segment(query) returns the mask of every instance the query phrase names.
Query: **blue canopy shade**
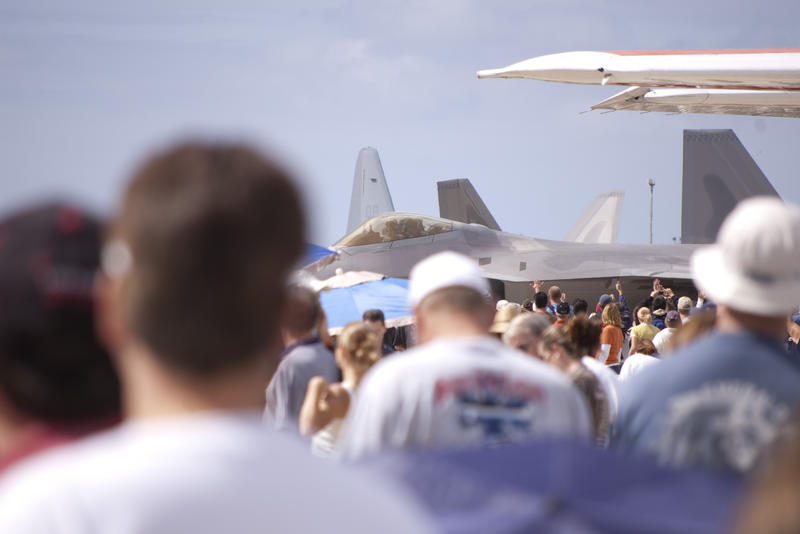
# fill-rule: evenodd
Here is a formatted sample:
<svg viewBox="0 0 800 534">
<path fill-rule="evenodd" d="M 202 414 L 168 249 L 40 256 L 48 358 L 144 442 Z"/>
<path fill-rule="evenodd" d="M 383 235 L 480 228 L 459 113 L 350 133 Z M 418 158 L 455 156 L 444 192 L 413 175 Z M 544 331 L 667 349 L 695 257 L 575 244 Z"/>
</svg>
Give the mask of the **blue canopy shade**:
<svg viewBox="0 0 800 534">
<path fill-rule="evenodd" d="M 335 254 L 335 252 L 325 247 L 309 243 L 307 243 L 305 253 L 301 261 L 301 265 L 304 266 L 308 265 L 325 257 Z"/>
<path fill-rule="evenodd" d="M 408 280 L 393 278 L 387 278 L 382 280 L 368 282 L 345 288 L 339 288 L 321 292 L 320 300 L 327 317 L 329 329 L 338 329 L 353 321 L 361 320 L 364 312 L 370 309 L 378 309 L 383 310 L 388 327 L 411 323 L 412 312 L 407 303 Z"/>
</svg>

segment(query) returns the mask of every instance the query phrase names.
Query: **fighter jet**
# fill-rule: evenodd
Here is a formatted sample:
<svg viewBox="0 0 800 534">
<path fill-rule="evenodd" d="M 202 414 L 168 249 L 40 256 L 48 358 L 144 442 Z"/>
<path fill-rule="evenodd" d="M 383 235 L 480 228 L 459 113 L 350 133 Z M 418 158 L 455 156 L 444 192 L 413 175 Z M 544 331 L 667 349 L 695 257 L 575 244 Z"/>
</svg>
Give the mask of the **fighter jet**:
<svg viewBox="0 0 800 534">
<path fill-rule="evenodd" d="M 753 50 L 692 50 L 599 52 L 595 51 L 566 52 L 535 57 L 502 68 L 477 71 L 478 78 L 520 78 L 567 83 L 632 86 L 628 89 L 594 105 L 590 109 L 651 111 L 681 113 L 701 113 L 791 117 L 800 117 L 800 49 L 759 49 Z"/>
<path fill-rule="evenodd" d="M 393 277 L 407 277 L 412 266 L 428 255 L 443 250 L 453 250 L 474 258 L 494 284 L 498 295 L 518 301 L 530 296 L 529 282 L 537 278 L 567 289 L 569 294 L 594 299 L 612 290 L 617 279 L 622 279 L 632 298 L 643 298 L 649 294 L 653 278 L 660 278 L 665 286 L 685 294 L 694 293 L 688 262 L 696 244 L 712 242 L 723 218 L 740 199 L 757 194 L 777 194 L 731 130 L 685 130 L 684 135 L 684 157 L 682 234 L 687 243 L 658 245 L 616 243 L 623 196 L 620 190 L 600 194 L 562 241 L 532 238 L 503 231 L 468 180 L 438 181 L 440 217 L 393 211 L 379 158 L 375 149 L 362 150 L 357 161 L 351 206 L 363 205 L 361 195 L 368 195 L 383 208 L 383 213 L 367 218 L 331 247 L 336 253 L 307 267 L 320 280 L 334 275 L 336 269 L 374 271 Z M 348 227 L 354 223 L 352 208 Z M 376 196 L 369 191 L 369 186 L 380 193 Z"/>
</svg>

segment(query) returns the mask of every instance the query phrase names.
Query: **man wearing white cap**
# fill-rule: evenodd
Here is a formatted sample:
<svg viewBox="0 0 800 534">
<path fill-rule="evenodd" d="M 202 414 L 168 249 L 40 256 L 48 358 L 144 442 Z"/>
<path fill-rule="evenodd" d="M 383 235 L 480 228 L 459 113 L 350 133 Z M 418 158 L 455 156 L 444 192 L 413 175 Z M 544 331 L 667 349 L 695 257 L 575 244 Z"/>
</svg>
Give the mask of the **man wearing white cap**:
<svg viewBox="0 0 800 534">
<path fill-rule="evenodd" d="M 523 441 L 546 435 L 573 436 L 588 439 L 592 432 L 587 404 L 566 377 L 555 369 L 506 346 L 488 335 L 494 310 L 489 298 L 489 285 L 475 261 L 454 252 L 442 252 L 423 260 L 413 268 L 410 275 L 409 298 L 417 319 L 419 346 L 401 355 L 380 362 L 371 369 L 359 389 L 354 406 L 349 413 L 341 443 L 342 457 L 354 458 L 388 449 L 411 447 L 449 448 Z"/>
<path fill-rule="evenodd" d="M 715 244 L 698 250 L 691 261 L 694 280 L 699 289 L 717 304 L 717 325 L 715 331 L 664 361 L 656 368 L 644 372 L 622 390 L 617 441 L 623 448 L 655 454 L 664 464 L 701 466 L 720 470 L 746 472 L 753 468 L 782 429 L 800 400 L 800 363 L 789 358 L 782 343 L 786 335 L 786 316 L 800 303 L 800 208 L 773 197 L 756 197 L 741 202 L 724 221 Z"/>
</svg>

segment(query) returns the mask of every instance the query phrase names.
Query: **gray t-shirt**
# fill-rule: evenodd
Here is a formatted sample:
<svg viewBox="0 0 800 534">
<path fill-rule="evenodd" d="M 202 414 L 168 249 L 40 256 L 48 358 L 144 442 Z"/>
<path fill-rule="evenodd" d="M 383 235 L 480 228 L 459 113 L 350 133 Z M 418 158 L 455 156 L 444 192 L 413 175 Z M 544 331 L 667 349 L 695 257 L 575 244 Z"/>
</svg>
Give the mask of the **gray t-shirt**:
<svg viewBox="0 0 800 534">
<path fill-rule="evenodd" d="M 278 429 L 296 429 L 298 425 L 298 418 L 310 379 L 319 375 L 329 383 L 338 382 L 340 374 L 333 354 L 318 339 L 311 339 L 293 345 L 286 350 L 280 363 L 267 388 L 266 395 L 266 406 L 264 420 Z"/>
</svg>

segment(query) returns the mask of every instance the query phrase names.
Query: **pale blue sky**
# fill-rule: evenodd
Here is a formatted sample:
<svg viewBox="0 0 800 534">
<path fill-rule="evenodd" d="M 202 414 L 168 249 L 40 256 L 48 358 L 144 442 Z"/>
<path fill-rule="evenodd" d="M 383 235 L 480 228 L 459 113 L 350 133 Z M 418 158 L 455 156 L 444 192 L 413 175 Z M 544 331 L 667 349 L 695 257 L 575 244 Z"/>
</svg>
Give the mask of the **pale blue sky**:
<svg viewBox="0 0 800 534">
<path fill-rule="evenodd" d="M 598 192 L 612 188 L 626 190 L 620 242 L 647 242 L 648 178 L 656 179 L 655 242 L 666 243 L 679 234 L 683 128 L 733 128 L 782 197 L 800 203 L 800 119 L 582 112 L 620 89 L 611 87 L 575 86 L 519 80 L 476 80 L 475 72 L 543 54 L 574 50 L 799 47 L 800 2 L 658 1 L 379 1 L 281 2 L 143 1 L 127 4 L 95 0 L 41 2 L 0 0 L 0 212 L 28 202 L 65 195 L 103 213 L 111 209 L 134 163 L 155 146 L 186 134 L 249 140 L 273 152 L 295 170 L 306 193 L 312 224 L 311 240 L 328 246 L 344 233 L 354 163 L 359 148 L 369 145 L 378 148 L 397 209 L 437 215 L 436 180 L 469 177 L 504 230 L 539 237 L 560 239 Z"/>
</svg>

